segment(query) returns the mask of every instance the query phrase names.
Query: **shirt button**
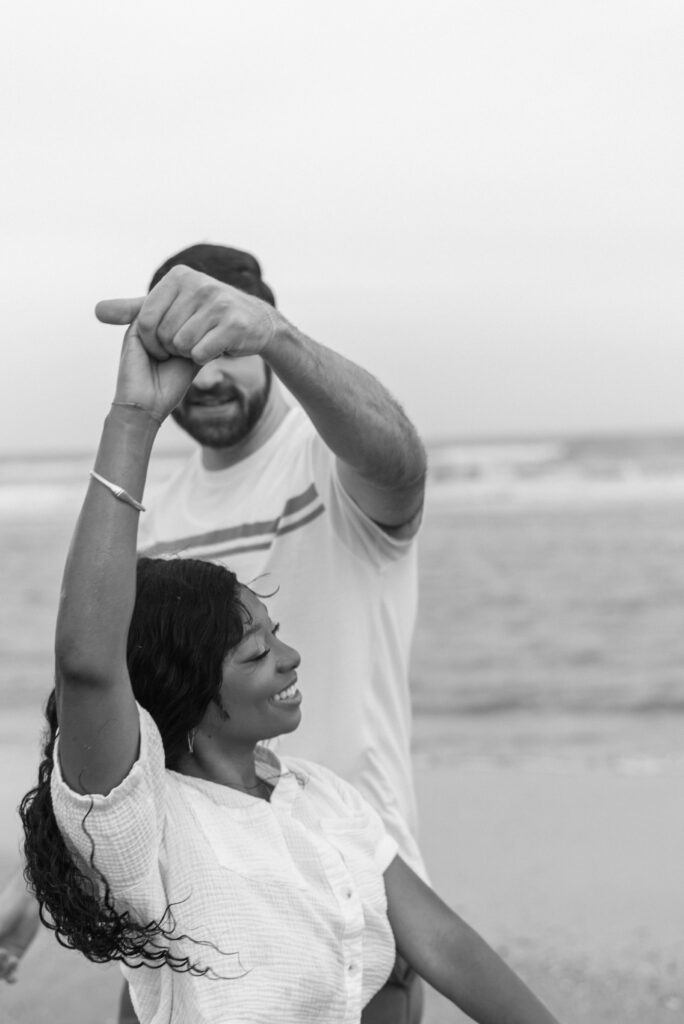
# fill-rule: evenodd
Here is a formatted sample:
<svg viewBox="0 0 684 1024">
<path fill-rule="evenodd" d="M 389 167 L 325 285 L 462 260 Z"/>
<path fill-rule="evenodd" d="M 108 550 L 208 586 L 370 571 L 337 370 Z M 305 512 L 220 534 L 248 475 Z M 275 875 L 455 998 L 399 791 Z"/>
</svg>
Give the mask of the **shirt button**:
<svg viewBox="0 0 684 1024">
<path fill-rule="evenodd" d="M 347 968 L 349 972 L 352 972 L 354 970 L 354 966 L 356 966 L 352 963 L 350 963 Z"/>
<path fill-rule="evenodd" d="M 345 894 L 346 899 L 351 899 L 353 895 L 353 893 L 351 889 L 348 889 Z"/>
</svg>

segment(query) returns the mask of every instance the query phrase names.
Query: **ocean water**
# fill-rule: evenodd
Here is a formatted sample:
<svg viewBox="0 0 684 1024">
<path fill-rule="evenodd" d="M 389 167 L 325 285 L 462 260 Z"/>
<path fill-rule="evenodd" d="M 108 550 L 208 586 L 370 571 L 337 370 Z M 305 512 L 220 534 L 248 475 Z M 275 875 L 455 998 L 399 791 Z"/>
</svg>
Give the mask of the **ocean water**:
<svg viewBox="0 0 684 1024">
<path fill-rule="evenodd" d="M 412 687 L 416 717 L 416 757 L 456 759 L 472 767 L 491 759 L 553 770 L 587 770 L 597 763 L 632 772 L 684 771 L 684 436 L 627 436 L 485 442 L 450 441 L 431 446 L 427 505 L 420 545 L 420 609 L 413 656 Z M 52 640 L 59 580 L 73 522 L 86 485 L 91 456 L 0 459 L 0 554 L 3 565 L 0 620 L 0 708 L 25 709 L 43 699 L 51 683 Z M 148 498 L 177 461 L 176 456 L 155 458 L 148 487 Z"/>
</svg>

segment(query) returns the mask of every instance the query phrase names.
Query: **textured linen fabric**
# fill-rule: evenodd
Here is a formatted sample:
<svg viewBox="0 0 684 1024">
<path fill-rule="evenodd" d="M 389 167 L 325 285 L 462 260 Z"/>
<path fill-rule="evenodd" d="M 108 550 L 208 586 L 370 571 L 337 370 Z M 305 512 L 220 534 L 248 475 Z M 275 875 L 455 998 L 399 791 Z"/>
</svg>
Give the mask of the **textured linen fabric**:
<svg viewBox="0 0 684 1024">
<path fill-rule="evenodd" d="M 410 708 L 408 664 L 417 603 L 416 539 L 399 539 L 384 531 L 359 509 L 340 484 L 335 459 L 299 406 L 293 407 L 272 437 L 252 455 L 226 470 L 206 471 L 199 449 L 149 502 L 150 511 L 141 517 L 139 547 L 143 555 L 195 557 L 223 563 L 265 597 L 272 618 L 281 623 L 281 637 L 300 651 L 299 686 L 303 695 L 302 722 L 296 732 L 276 742 L 274 749 L 325 765 L 360 790 L 382 817 L 406 861 L 424 877 L 424 867 L 415 841 L 416 813 L 410 758 Z"/>
<path fill-rule="evenodd" d="M 394 963 L 395 947 L 387 916 L 383 874 L 398 850 L 373 808 L 350 786 L 324 768 L 296 759 L 279 760 L 271 750 L 258 747 L 257 774 L 275 785 L 270 803 L 215 783 L 184 776 L 165 768 L 161 737 L 150 715 L 140 708 L 140 755 L 126 778 L 106 796 L 78 794 L 68 787 L 60 772 L 57 742 L 51 794 L 56 819 L 74 858 L 93 876 L 90 860 L 108 881 L 118 910 L 129 910 L 139 922 L 160 921 L 171 904 L 175 935 L 188 937 L 172 941 L 173 952 L 211 970 L 209 976 L 197 977 L 163 968 L 124 969 L 140 1024 L 358 1024 L 362 1008 L 385 981 Z"/>
</svg>

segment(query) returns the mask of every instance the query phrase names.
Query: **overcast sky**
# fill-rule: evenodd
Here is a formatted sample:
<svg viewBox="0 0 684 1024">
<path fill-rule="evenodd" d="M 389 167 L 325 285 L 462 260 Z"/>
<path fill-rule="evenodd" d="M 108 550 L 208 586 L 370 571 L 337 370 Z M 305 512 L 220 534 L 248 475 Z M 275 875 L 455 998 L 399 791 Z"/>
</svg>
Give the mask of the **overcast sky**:
<svg viewBox="0 0 684 1024">
<path fill-rule="evenodd" d="M 0 18 L 2 95 L 3 357 L 0 451 L 91 448 L 111 394 L 119 344 L 119 330 L 95 324 L 91 308 L 100 297 L 141 293 L 156 265 L 178 248 L 204 239 L 234 245 L 256 253 L 284 313 L 306 332 L 363 363 L 389 385 L 427 436 L 638 428 L 684 429 L 683 385 L 684 153 L 684 4 L 679 0 L 444 0 L 352 0 L 343 4 L 318 0 L 140 0 L 109 3 L 45 1 L 7 4 Z"/>
</svg>

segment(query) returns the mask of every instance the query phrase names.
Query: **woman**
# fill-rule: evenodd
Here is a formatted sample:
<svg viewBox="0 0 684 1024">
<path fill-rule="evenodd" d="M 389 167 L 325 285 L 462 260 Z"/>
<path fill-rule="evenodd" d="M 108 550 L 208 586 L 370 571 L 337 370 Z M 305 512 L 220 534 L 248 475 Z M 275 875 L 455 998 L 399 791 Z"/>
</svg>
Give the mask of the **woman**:
<svg viewBox="0 0 684 1024">
<path fill-rule="evenodd" d="M 296 728 L 301 716 L 297 652 L 283 641 L 261 598 L 222 567 L 190 560 L 135 560 L 137 523 L 150 453 L 160 424 L 181 399 L 207 349 L 184 333 L 186 349 L 146 344 L 134 322 L 125 336 L 114 403 L 105 421 L 94 470 L 65 568 L 56 635 L 56 687 L 48 706 L 49 731 L 37 786 L 22 802 L 28 876 L 61 941 L 99 962 L 118 959 L 122 964 L 141 1023 L 354 1022 L 393 966 L 396 948 L 418 972 L 477 1021 L 500 1024 L 553 1024 L 554 1018 L 478 936 L 403 863 L 377 815 L 352 788 L 321 767 L 294 759 L 281 763 L 261 742 Z"/>
</svg>

